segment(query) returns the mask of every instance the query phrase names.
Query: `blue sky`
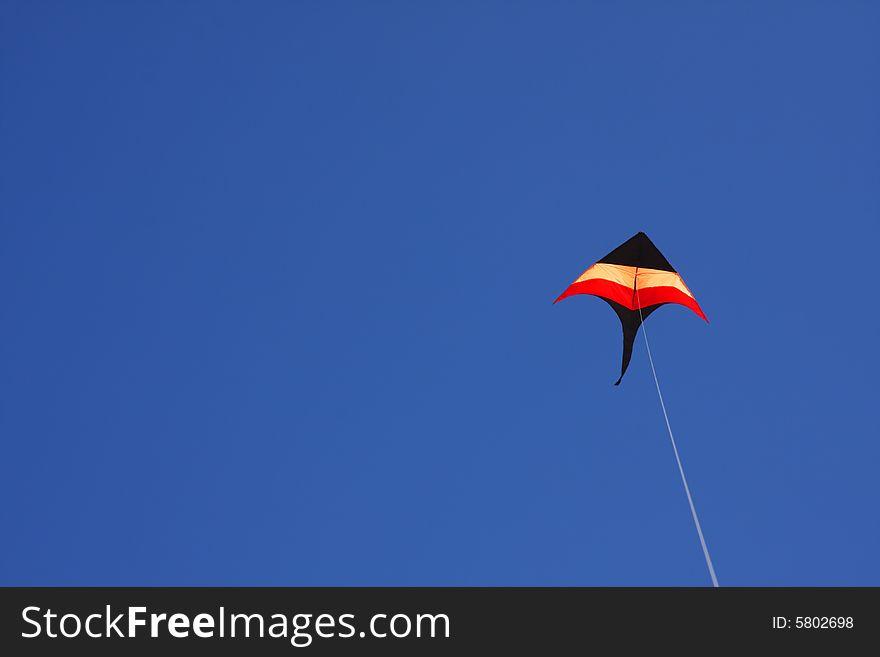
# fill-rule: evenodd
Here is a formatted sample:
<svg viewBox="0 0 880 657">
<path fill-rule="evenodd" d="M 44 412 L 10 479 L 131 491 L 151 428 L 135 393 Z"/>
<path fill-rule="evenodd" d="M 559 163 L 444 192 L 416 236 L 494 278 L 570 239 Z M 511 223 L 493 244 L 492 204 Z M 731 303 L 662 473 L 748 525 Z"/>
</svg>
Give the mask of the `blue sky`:
<svg viewBox="0 0 880 657">
<path fill-rule="evenodd" d="M 640 341 L 623 385 L 616 389 L 621 346 L 618 320 L 604 302 L 587 296 L 550 304 L 582 270 L 640 229 L 648 233 L 692 288 L 711 324 L 680 307 L 662 308 L 647 321 L 655 360 L 682 457 L 721 585 L 880 585 L 877 304 L 872 301 L 880 235 L 880 86 L 880 7 L 869 2 L 529 2 L 4 3 L 0 4 L 0 387 L 0 523 L 0 583 L 31 585 L 707 585 L 709 581 Z"/>
</svg>

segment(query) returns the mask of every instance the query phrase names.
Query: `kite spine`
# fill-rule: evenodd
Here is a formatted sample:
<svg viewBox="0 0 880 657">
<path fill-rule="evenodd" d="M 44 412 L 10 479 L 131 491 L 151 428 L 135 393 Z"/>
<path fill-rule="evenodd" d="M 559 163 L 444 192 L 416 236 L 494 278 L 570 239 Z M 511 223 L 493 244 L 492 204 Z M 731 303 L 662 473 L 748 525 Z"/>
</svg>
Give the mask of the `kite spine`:
<svg viewBox="0 0 880 657">
<path fill-rule="evenodd" d="M 672 446 L 679 471 L 702 549 L 713 586 L 718 589 L 719 585 L 697 513 L 690 491 L 671 427 L 655 368 L 648 339 L 646 328 L 642 320 L 641 325 L 652 372 L 661 407 Z M 639 308 L 640 319 L 643 319 L 640 301 Z M 638 286 L 634 285 L 636 297 L 638 295 Z"/>
</svg>

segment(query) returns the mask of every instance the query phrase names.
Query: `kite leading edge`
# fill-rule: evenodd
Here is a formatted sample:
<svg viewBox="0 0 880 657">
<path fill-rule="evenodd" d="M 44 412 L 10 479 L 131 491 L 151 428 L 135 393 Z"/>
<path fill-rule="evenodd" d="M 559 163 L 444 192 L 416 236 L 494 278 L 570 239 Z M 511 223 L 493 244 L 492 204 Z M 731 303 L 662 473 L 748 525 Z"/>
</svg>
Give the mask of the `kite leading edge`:
<svg viewBox="0 0 880 657">
<path fill-rule="evenodd" d="M 554 303 L 573 295 L 584 294 L 594 295 L 606 301 L 615 311 L 621 322 L 623 333 L 623 351 L 621 373 L 614 385 L 619 385 L 631 359 L 633 344 L 639 328 L 644 319 L 663 304 L 676 303 L 689 308 L 704 320 L 708 321 L 693 295 L 677 272 L 644 232 L 639 232 L 589 268 L 556 299 Z"/>
</svg>

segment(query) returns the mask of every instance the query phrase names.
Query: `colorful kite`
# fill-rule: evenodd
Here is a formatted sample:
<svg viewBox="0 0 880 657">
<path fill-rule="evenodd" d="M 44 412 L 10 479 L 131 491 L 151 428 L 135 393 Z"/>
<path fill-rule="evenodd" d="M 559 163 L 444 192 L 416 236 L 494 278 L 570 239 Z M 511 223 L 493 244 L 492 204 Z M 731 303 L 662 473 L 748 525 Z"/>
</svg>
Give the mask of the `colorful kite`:
<svg viewBox="0 0 880 657">
<path fill-rule="evenodd" d="M 692 294 L 678 274 L 645 233 L 639 232 L 588 269 L 558 297 L 554 303 L 575 294 L 588 294 L 600 297 L 610 304 L 620 319 L 623 330 L 624 344 L 621 374 L 615 385 L 619 384 L 629 364 L 634 340 L 639 328 L 650 313 L 666 303 L 675 303 L 688 307 L 705 320 L 708 321 Z M 646 329 L 642 330 L 646 348 L 664 419 L 712 584 L 715 588 L 719 585 L 672 431 L 652 356 Z"/>
<path fill-rule="evenodd" d="M 621 321 L 623 333 L 623 353 L 621 374 L 615 385 L 619 385 L 631 359 L 633 344 L 639 328 L 645 318 L 662 305 L 670 302 L 688 307 L 703 319 L 708 321 L 693 295 L 680 276 L 644 232 L 639 232 L 589 268 L 556 299 L 555 303 L 572 295 L 587 294 L 600 297 L 612 306 Z"/>
</svg>

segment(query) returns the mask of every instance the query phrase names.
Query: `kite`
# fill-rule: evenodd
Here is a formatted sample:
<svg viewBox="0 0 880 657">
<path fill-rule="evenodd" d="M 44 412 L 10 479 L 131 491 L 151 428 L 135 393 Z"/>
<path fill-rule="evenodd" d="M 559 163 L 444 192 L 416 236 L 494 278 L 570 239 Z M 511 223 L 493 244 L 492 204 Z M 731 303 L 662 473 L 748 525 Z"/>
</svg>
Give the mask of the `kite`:
<svg viewBox="0 0 880 657">
<path fill-rule="evenodd" d="M 555 300 L 554 304 L 570 296 L 581 294 L 593 295 L 603 299 L 614 309 L 620 320 L 623 332 L 623 353 L 620 377 L 613 385 L 619 385 L 629 365 L 636 335 L 645 318 L 662 305 L 672 303 L 683 305 L 708 322 L 707 318 L 681 277 L 644 232 L 639 232 L 589 268 L 578 278 Z"/>
<path fill-rule="evenodd" d="M 708 322 L 706 317 L 693 295 L 680 276 L 644 232 L 639 232 L 589 268 L 556 299 L 555 303 L 572 295 L 585 294 L 597 296 L 609 303 L 619 317 L 623 332 L 623 353 L 621 373 L 615 385 L 619 385 L 630 362 L 635 338 L 646 317 L 662 305 L 672 303 L 687 307 Z M 661 407 L 679 471 L 712 584 L 716 589 L 719 585 L 688 484 L 671 427 L 652 356 L 646 328 L 642 332 Z"/>
</svg>

